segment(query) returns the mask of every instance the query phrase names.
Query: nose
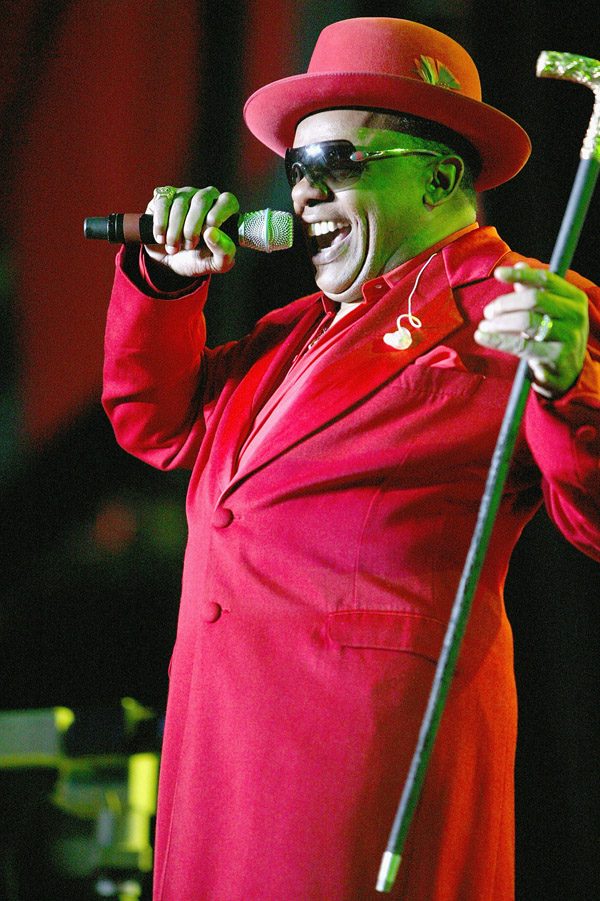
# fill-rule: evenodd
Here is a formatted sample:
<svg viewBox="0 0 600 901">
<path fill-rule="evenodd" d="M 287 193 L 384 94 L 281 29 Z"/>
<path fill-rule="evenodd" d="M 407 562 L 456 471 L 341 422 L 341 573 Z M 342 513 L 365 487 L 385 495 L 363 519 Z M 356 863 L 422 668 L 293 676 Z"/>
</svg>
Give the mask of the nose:
<svg viewBox="0 0 600 901">
<path fill-rule="evenodd" d="M 317 182 L 310 180 L 305 176 L 291 189 L 291 197 L 296 214 L 300 215 L 303 208 L 307 206 L 311 206 L 324 201 L 329 197 L 330 192 L 325 182 Z"/>
</svg>

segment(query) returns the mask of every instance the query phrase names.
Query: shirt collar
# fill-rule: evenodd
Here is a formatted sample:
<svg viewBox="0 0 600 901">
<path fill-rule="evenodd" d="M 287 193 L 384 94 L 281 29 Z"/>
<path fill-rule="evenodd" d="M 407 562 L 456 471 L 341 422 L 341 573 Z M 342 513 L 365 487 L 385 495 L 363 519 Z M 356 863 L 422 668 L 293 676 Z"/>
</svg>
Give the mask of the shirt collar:
<svg viewBox="0 0 600 901">
<path fill-rule="evenodd" d="M 389 290 L 408 275 L 414 269 L 427 260 L 430 256 L 464 235 L 478 228 L 478 223 L 474 223 L 447 236 L 421 253 L 386 273 L 365 283 L 363 287 L 363 295 L 367 301 L 378 299 Z"/>
</svg>

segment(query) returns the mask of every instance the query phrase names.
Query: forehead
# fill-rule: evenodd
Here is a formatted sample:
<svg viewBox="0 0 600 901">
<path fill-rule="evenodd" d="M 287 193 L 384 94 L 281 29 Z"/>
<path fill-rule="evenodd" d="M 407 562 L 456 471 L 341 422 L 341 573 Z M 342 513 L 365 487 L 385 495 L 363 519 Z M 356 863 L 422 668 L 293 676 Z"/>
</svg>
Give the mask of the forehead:
<svg viewBox="0 0 600 901">
<path fill-rule="evenodd" d="M 294 147 L 300 147 L 308 144 L 324 141 L 345 139 L 357 144 L 367 144 L 376 137 L 397 136 L 398 133 L 379 128 L 371 128 L 367 124 L 372 114 L 367 110 L 345 109 L 332 109 L 318 112 L 306 117 L 298 124 L 295 134 Z"/>
</svg>

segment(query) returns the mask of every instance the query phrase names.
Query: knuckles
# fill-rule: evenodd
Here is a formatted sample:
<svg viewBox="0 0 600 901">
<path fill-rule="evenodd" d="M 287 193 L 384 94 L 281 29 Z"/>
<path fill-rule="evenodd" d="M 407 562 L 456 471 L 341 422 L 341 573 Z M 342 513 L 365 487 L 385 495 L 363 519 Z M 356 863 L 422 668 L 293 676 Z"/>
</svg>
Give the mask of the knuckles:
<svg viewBox="0 0 600 901">
<path fill-rule="evenodd" d="M 207 200 L 212 200 L 213 202 L 219 197 L 219 192 L 217 188 L 213 186 L 209 186 L 200 189 L 194 188 L 190 189 L 193 193 L 191 200 L 191 203 L 195 205 L 205 204 Z"/>
</svg>

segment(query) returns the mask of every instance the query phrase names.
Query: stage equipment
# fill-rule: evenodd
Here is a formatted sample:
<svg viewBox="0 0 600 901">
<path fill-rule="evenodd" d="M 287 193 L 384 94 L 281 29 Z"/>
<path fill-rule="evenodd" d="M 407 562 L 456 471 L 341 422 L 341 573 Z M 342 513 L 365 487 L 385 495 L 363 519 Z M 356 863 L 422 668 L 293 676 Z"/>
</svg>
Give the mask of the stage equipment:
<svg viewBox="0 0 600 901">
<path fill-rule="evenodd" d="M 48 801 L 64 815 L 55 833 L 46 837 L 56 876 L 79 897 L 93 897 L 123 901 L 140 901 L 149 896 L 153 858 L 153 829 L 156 807 L 162 719 L 133 699 L 123 698 L 120 706 L 97 710 L 73 711 L 65 707 L 0 712 L 0 771 L 17 772 L 40 770 L 57 773 Z M 7 879 L 16 886 L 21 874 L 14 872 L 5 873 L 0 864 L 0 897 Z"/>
</svg>

